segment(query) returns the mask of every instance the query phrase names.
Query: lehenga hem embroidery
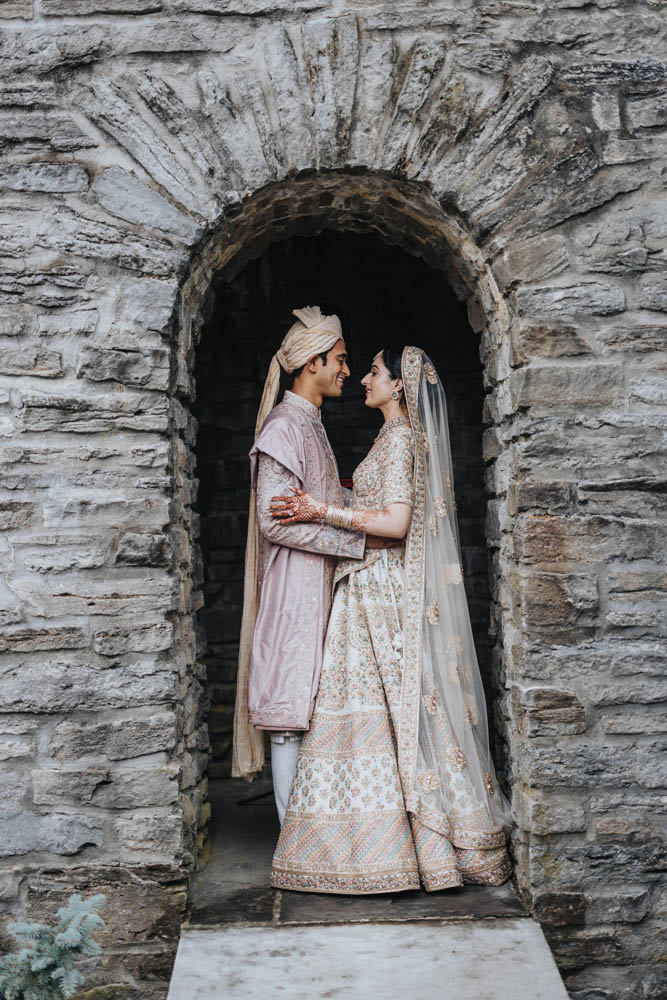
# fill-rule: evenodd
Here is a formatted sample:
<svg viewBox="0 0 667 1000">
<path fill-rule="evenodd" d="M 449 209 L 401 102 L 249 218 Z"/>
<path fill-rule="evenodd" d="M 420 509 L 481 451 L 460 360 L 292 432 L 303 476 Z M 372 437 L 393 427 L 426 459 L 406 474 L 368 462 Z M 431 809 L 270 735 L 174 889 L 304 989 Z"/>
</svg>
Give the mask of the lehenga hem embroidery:
<svg viewBox="0 0 667 1000">
<path fill-rule="evenodd" d="M 409 873 L 366 876 L 344 876 L 303 874 L 280 872 L 273 870 L 270 884 L 274 888 L 296 891 L 335 894 L 349 894 L 360 895 L 419 890 L 421 886 L 418 876 L 414 873 Z"/>
</svg>

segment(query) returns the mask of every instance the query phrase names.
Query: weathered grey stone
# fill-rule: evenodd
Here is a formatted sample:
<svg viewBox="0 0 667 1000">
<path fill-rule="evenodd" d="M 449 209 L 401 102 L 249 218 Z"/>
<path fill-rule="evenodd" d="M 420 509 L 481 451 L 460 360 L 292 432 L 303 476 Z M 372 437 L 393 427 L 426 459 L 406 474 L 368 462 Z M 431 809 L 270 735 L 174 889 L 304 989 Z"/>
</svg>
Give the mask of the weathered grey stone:
<svg viewBox="0 0 667 1000">
<path fill-rule="evenodd" d="M 81 757 L 99 757 L 114 760 L 128 759 L 172 749 L 176 742 L 176 718 L 173 712 L 118 717 L 114 721 L 94 723 L 62 722 L 56 726 L 50 744 L 50 750 L 53 756 L 62 760 L 75 760 Z"/>
<path fill-rule="evenodd" d="M 41 163 L 17 164 L 0 166 L 0 189 L 16 191 L 24 191 L 50 193 L 64 193 L 85 192 L 88 187 L 88 173 L 84 168 L 76 164 Z"/>
<path fill-rule="evenodd" d="M 514 688 L 518 708 L 524 718 L 523 724 L 526 735 L 534 737 L 558 734 L 575 734 L 584 732 L 587 726 L 586 709 L 574 692 L 563 688 L 530 686 Z"/>
<path fill-rule="evenodd" d="M 196 241 L 202 234 L 201 227 L 192 219 L 156 192 L 143 184 L 132 174 L 117 167 L 109 167 L 98 176 L 92 186 L 92 191 L 102 206 L 109 212 L 127 221 L 161 230 L 190 242 Z"/>
<path fill-rule="evenodd" d="M 39 315 L 37 325 L 37 332 L 42 336 L 56 336 L 60 334 L 81 335 L 86 335 L 94 332 L 98 321 L 98 312 L 94 309 L 69 310 L 66 316 L 57 314 L 53 315 Z"/>
<path fill-rule="evenodd" d="M 603 731 L 609 733 L 635 734 L 633 733 L 658 734 L 667 732 L 667 713 L 661 712 L 654 713 L 638 712 L 622 712 L 611 715 L 604 714 L 601 719 Z"/>
<path fill-rule="evenodd" d="M 33 17 L 34 4 L 33 0 L 2 0 L 0 7 L 0 17 L 5 18 L 11 18 L 16 17 L 29 19 Z"/>
<path fill-rule="evenodd" d="M 178 286 L 174 283 L 147 278 L 141 279 L 121 278 L 118 287 L 119 318 L 142 325 L 151 330 L 160 331 L 167 330 L 175 308 Z"/>
<path fill-rule="evenodd" d="M 621 128 L 619 103 L 617 95 L 603 92 L 595 92 L 592 96 L 591 105 L 592 115 L 596 125 L 603 131 L 615 131 Z"/>
<path fill-rule="evenodd" d="M 609 595 L 607 621 L 611 625 L 619 627 L 660 627 L 665 621 L 665 615 L 667 611 L 667 593 L 663 591 L 647 591 L 621 593 L 614 592 Z"/>
<path fill-rule="evenodd" d="M 553 892 L 540 892 L 536 894 L 534 899 L 535 915 L 542 925 L 553 926 L 571 926 L 584 925 L 586 916 L 586 898 L 580 890 L 574 891 L 560 888 Z"/>
<path fill-rule="evenodd" d="M 162 0 L 44 0 L 41 11 L 44 16 L 71 16 L 97 14 L 141 14 L 154 12 L 162 9 Z"/>
<path fill-rule="evenodd" d="M 583 807 L 576 803 L 547 800 L 543 801 L 530 799 L 528 805 L 528 820 L 529 828 L 533 833 L 546 836 L 550 834 L 586 832 L 587 824 L 586 815 Z"/>
<path fill-rule="evenodd" d="M 129 270 L 165 277 L 181 274 L 185 267 L 186 261 L 184 253 L 165 240 L 146 235 L 141 237 L 132 231 L 78 216 L 70 211 L 56 210 L 45 218 L 36 240 L 37 245 L 50 249 L 66 250 L 85 259 L 92 258 L 114 263 Z"/>
<path fill-rule="evenodd" d="M 136 578 L 130 580 L 118 578 L 112 579 L 109 573 L 106 580 L 87 580 L 78 576 L 72 578 L 62 574 L 57 581 L 39 580 L 28 578 L 14 581 L 12 585 L 15 592 L 37 616 L 47 618 L 65 615 L 125 615 L 129 613 L 172 611 L 176 605 L 176 596 L 173 591 L 173 585 L 167 575 Z"/>
<path fill-rule="evenodd" d="M 59 353 L 41 348 L 37 345 L 26 344 L 20 348 L 14 349 L 3 349 L 0 359 L 0 375 L 8 375 L 13 376 L 26 375 L 34 377 L 52 378 L 63 376 L 62 359 Z"/>
<path fill-rule="evenodd" d="M 87 569 L 101 566 L 105 563 L 108 553 L 108 543 L 102 543 L 96 540 L 81 539 L 79 543 L 74 545 L 42 546 L 38 543 L 34 547 L 29 544 L 21 550 L 21 563 L 27 571 L 42 573 L 65 572 L 78 569 Z"/>
<path fill-rule="evenodd" d="M 498 260 L 494 262 L 494 272 L 501 287 L 506 287 L 515 282 L 526 282 L 537 281 L 559 274 L 567 268 L 569 261 L 567 245 L 562 236 L 542 236 L 505 250 Z"/>
<path fill-rule="evenodd" d="M 0 149 L 16 146 L 23 152 L 39 152 L 49 148 L 60 152 L 69 152 L 84 148 L 89 148 L 96 145 L 95 141 L 83 132 L 77 124 L 69 115 L 59 112 L 29 111 L 22 109 L 17 112 L 10 110 L 0 111 Z"/>
<path fill-rule="evenodd" d="M 636 677 L 630 676 L 622 680 L 614 680 L 591 677 L 586 677 L 583 682 L 588 700 L 595 705 L 623 705 L 632 704 L 647 705 L 664 701 L 667 697 L 667 679 L 653 676 L 649 678 L 640 676 Z"/>
<path fill-rule="evenodd" d="M 9 500 L 0 500 L 0 530 L 10 530 L 27 524 L 35 520 L 37 511 L 35 505 L 28 502 Z"/>
<path fill-rule="evenodd" d="M 25 431 L 67 431 L 81 434 L 102 433 L 114 430 L 167 431 L 169 407 L 167 401 L 150 396 L 136 396 L 128 393 L 121 396 L 65 396 L 29 394 L 24 397 L 22 403 L 22 420 Z"/>
<path fill-rule="evenodd" d="M 10 76 L 15 73 L 29 71 L 37 75 L 47 74 L 59 67 L 72 67 L 96 60 L 102 52 L 105 40 L 104 31 L 97 27 L 87 27 L 76 30 L 36 31 L 8 35 L 0 57 L 0 74 Z"/>
<path fill-rule="evenodd" d="M 520 579 L 520 589 L 523 619 L 527 626 L 547 626 L 573 624 L 589 624 L 595 620 L 598 608 L 598 590 L 596 578 L 588 574 L 534 573 Z"/>
<path fill-rule="evenodd" d="M 157 622 L 153 624 L 137 622 L 131 624 L 115 626 L 94 632 L 93 637 L 93 646 L 96 651 L 107 656 L 111 656 L 131 652 L 159 652 L 170 648 L 173 641 L 173 625 L 169 622 Z"/>
<path fill-rule="evenodd" d="M 35 740 L 30 734 L 0 734 L 0 760 L 12 760 L 18 758 L 32 758 L 35 752 Z"/>
<path fill-rule="evenodd" d="M 99 807 L 114 809 L 142 808 L 152 806 L 169 806 L 178 799 L 178 784 L 177 780 L 179 769 L 176 764 L 166 767 L 113 769 L 108 772 L 108 781 L 103 785 L 98 785 L 92 797 L 93 804 Z"/>
<path fill-rule="evenodd" d="M 115 565 L 142 566 L 151 567 L 168 566 L 171 561 L 171 551 L 168 540 L 164 535 L 157 533 L 148 533 L 128 532 L 121 538 L 115 560 Z"/>
<path fill-rule="evenodd" d="M 103 768 L 89 768 L 66 771 L 53 769 L 37 770 L 32 772 L 33 801 L 36 805 L 59 805 L 63 804 L 82 805 L 90 804 L 96 787 L 107 780 L 108 771 Z"/>
<path fill-rule="evenodd" d="M 120 842 L 120 853 L 123 860 L 133 861 L 140 858 L 148 859 L 153 857 L 178 859 L 182 851 L 182 822 L 180 816 L 173 814 L 163 815 L 135 814 L 131 817 L 118 819 L 113 826 Z"/>
<path fill-rule="evenodd" d="M 24 812 L 19 815 L 3 818 L 2 823 L 3 835 L 0 839 L 0 857 L 20 856 L 36 852 L 68 856 L 75 855 L 89 845 L 101 845 L 103 841 L 103 832 L 100 823 L 85 815 L 51 813 L 47 815 Z"/>
<path fill-rule="evenodd" d="M 44 524 L 56 527 L 69 524 L 76 526 L 90 525 L 99 528 L 119 527 L 132 525 L 138 528 L 146 523 L 151 528 L 157 528 L 169 522 L 169 500 L 160 489 L 147 490 L 145 500 L 132 499 L 123 501 L 122 496 L 110 496 L 105 500 L 73 500 L 56 503 L 45 502 L 43 510 Z M 133 485 L 137 484 L 137 478 L 133 478 Z M 102 481 L 97 485 L 103 487 Z"/>
<path fill-rule="evenodd" d="M 521 407 L 537 407 L 556 404 L 582 405 L 593 403 L 611 402 L 622 393 L 622 369 L 618 365 L 610 364 L 578 363 L 569 365 L 533 365 L 513 376 L 516 386 L 517 405 Z"/>
<path fill-rule="evenodd" d="M 20 652 L 43 651 L 59 649 L 74 649 L 87 647 L 89 640 L 84 629 L 73 627 L 56 627 L 13 627 L 0 631 L 0 653 L 9 652 Z"/>
<path fill-rule="evenodd" d="M 661 755 L 665 751 L 666 743 L 658 741 L 637 743 L 624 743 L 613 746 L 580 745 L 564 747 L 534 748 L 530 757 L 521 765 L 521 769 L 527 778 L 539 786 L 565 788 L 605 786 L 620 787 L 639 786 L 645 788 L 660 788 L 664 786 L 664 776 Z"/>
<path fill-rule="evenodd" d="M 621 288 L 596 282 L 588 282 L 576 285 L 520 289 L 516 295 L 517 308 L 521 316 L 541 316 L 559 319 L 564 315 L 578 315 L 582 314 L 601 315 L 612 315 L 623 311 L 625 307 L 625 297 Z"/>
<path fill-rule="evenodd" d="M 638 303 L 643 308 L 663 312 L 667 312 L 667 276 L 657 275 L 650 274 L 645 276 L 640 279 L 640 285 L 638 295 Z"/>
<path fill-rule="evenodd" d="M 646 129 L 667 125 L 667 96 L 664 92 L 647 96 L 630 96 L 626 103 L 626 115 L 628 126 L 631 131 Z"/>
<path fill-rule="evenodd" d="M 164 349 L 154 349 L 148 352 L 135 350 L 109 349 L 87 346 L 82 349 L 77 373 L 78 378 L 87 378 L 93 381 L 116 381 L 122 384 L 145 388 L 166 390 L 169 384 L 170 372 L 170 360 L 168 351 Z"/>
<path fill-rule="evenodd" d="M 53 660 L 41 660 L 37 663 L 29 661 L 0 666 L 3 690 L 0 694 L 0 711 L 8 712 L 15 711 L 51 713 L 58 712 L 70 712 L 82 709 L 91 711 L 109 709 L 129 708 L 139 705 L 152 705 L 175 701 L 178 695 L 176 678 L 172 671 L 142 668 L 142 664 L 105 670 L 67 661 Z"/>
</svg>

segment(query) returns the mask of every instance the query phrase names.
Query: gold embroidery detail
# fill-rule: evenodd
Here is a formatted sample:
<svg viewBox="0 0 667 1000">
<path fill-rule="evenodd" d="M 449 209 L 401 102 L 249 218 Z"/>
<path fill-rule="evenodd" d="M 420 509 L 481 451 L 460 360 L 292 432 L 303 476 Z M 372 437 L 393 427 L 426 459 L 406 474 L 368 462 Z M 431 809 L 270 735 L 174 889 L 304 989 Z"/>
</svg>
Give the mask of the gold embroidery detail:
<svg viewBox="0 0 667 1000">
<path fill-rule="evenodd" d="M 492 796 L 495 794 L 495 789 L 492 780 L 491 774 L 487 772 L 484 777 L 484 778 L 489 795 Z"/>
<path fill-rule="evenodd" d="M 430 443 L 427 432 L 423 432 L 422 441 L 424 451 L 428 453 L 430 450 Z"/>
<path fill-rule="evenodd" d="M 418 780 L 422 790 L 426 793 L 433 791 L 440 786 L 440 782 L 434 770 L 428 770 L 420 774 Z"/>
<path fill-rule="evenodd" d="M 427 381 L 431 384 L 438 384 L 438 378 L 436 370 L 431 362 L 426 362 L 423 366 L 424 374 Z"/>
<path fill-rule="evenodd" d="M 466 757 L 464 751 L 459 747 L 457 747 L 448 754 L 448 759 L 454 771 L 461 771 L 466 767 L 467 763 Z"/>
<path fill-rule="evenodd" d="M 444 579 L 446 584 L 458 584 L 462 583 L 462 571 L 459 563 L 453 563 L 449 564 L 444 564 L 443 570 L 444 572 Z"/>
<path fill-rule="evenodd" d="M 475 704 L 469 704 L 466 709 L 466 714 L 471 726 L 475 726 L 479 719 L 478 715 Z"/>
<path fill-rule="evenodd" d="M 459 633 L 454 633 L 454 642 L 455 648 L 457 653 L 461 654 L 463 651 L 463 646 L 462 639 Z"/>
<path fill-rule="evenodd" d="M 439 611 L 438 606 L 436 600 L 433 603 L 427 606 L 425 610 L 426 616 L 430 624 L 434 626 L 438 624 L 440 620 L 439 615 Z"/>
<path fill-rule="evenodd" d="M 440 495 L 434 498 L 434 507 L 436 514 L 440 517 L 447 517 L 447 507 L 446 498 L 444 495 Z"/>
<path fill-rule="evenodd" d="M 438 527 L 436 515 L 432 515 L 429 520 L 429 529 L 436 538 L 438 535 Z"/>
<path fill-rule="evenodd" d="M 439 705 L 439 701 L 437 692 L 434 688 L 429 694 L 423 696 L 423 700 L 426 711 L 430 714 L 435 714 Z"/>
</svg>

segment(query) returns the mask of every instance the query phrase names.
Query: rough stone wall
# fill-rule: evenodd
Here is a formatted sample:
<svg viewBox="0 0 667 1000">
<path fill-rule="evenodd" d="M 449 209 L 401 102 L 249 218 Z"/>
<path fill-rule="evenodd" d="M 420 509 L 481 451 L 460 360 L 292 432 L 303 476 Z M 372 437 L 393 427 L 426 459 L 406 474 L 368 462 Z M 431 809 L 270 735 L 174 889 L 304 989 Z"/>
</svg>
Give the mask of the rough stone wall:
<svg viewBox="0 0 667 1000">
<path fill-rule="evenodd" d="M 234 259 L 238 269 L 275 239 L 325 226 L 374 231 L 439 266 L 467 304 L 485 368 L 488 515 L 498 708 L 518 824 L 514 841 L 519 885 L 543 924 L 576 1000 L 653 1000 L 664 995 L 664 775 L 659 754 L 665 743 L 665 407 L 667 28 L 662 2 L 466 0 L 394 3 L 382 0 L 6 0 L 0 6 L 0 181 L 2 209 L 0 388 L 2 573 L 0 619 L 3 898 L 8 912 L 44 916 L 71 887 L 104 887 L 110 924 L 101 979 L 128 982 L 142 996 L 162 996 L 187 881 L 206 823 L 206 732 L 193 615 L 201 605 L 193 458 L 194 353 L 213 274 Z"/>
</svg>

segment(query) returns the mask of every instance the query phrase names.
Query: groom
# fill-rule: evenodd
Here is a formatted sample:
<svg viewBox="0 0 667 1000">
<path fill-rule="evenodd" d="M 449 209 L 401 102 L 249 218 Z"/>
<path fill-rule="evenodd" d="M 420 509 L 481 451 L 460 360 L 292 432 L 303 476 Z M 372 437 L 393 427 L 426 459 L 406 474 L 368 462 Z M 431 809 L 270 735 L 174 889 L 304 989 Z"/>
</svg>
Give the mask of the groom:
<svg viewBox="0 0 667 1000">
<path fill-rule="evenodd" d="M 270 516 L 271 497 L 290 494 L 290 487 L 300 487 L 315 498 L 337 506 L 344 505 L 337 465 L 321 420 L 322 399 L 340 397 L 349 373 L 346 349 L 338 316 L 324 316 L 316 306 L 294 310 L 297 321 L 289 330 L 271 363 L 257 421 L 256 440 L 250 454 L 252 484 L 234 732 L 233 775 L 250 778 L 262 768 L 264 749 L 262 729 L 270 731 L 273 783 L 278 814 L 282 826 L 303 732 L 308 728 L 319 680 L 327 624 L 330 610 L 336 557 L 362 558 L 365 545 L 365 535 L 315 522 L 285 525 Z M 292 391 L 286 391 L 282 402 L 274 407 L 281 368 L 293 376 Z"/>
</svg>

